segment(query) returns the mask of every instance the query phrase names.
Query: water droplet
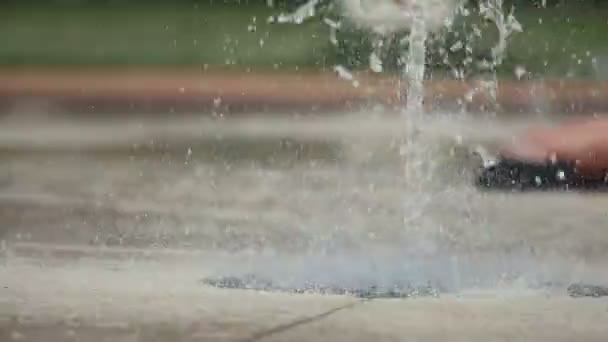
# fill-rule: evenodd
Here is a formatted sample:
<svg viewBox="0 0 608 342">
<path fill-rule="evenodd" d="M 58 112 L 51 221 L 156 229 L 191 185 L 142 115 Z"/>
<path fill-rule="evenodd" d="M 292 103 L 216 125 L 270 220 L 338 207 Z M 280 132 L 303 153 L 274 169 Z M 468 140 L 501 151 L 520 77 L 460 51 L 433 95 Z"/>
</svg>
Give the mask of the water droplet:
<svg viewBox="0 0 608 342">
<path fill-rule="evenodd" d="M 13 331 L 11 334 L 11 339 L 17 341 L 19 341 L 23 339 L 24 337 L 24 335 L 17 331 Z"/>
<path fill-rule="evenodd" d="M 450 47 L 450 49 L 453 53 L 454 52 L 458 51 L 462 49 L 464 45 L 461 40 L 459 40 Z"/>
<path fill-rule="evenodd" d="M 525 68 L 526 67 L 520 66 L 516 66 L 514 72 L 518 80 L 522 80 L 521 79 L 527 72 Z"/>
<path fill-rule="evenodd" d="M 340 65 L 338 65 L 334 67 L 334 71 L 337 73 L 340 78 L 350 81 L 354 80 L 354 78 L 351 72 L 344 67 Z"/>
<path fill-rule="evenodd" d="M 383 71 L 383 65 L 381 60 L 376 53 L 377 52 L 372 52 L 370 55 L 369 61 L 370 65 L 370 69 L 374 72 L 379 73 Z"/>
</svg>

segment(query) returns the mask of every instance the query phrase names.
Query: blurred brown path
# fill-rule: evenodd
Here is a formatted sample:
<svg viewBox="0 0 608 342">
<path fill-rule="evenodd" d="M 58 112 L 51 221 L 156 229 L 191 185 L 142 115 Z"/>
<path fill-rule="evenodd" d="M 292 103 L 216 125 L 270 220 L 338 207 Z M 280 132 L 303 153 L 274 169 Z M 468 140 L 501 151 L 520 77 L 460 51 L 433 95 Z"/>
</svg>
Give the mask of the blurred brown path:
<svg viewBox="0 0 608 342">
<path fill-rule="evenodd" d="M 296 111 L 300 113 L 352 109 L 364 104 L 380 103 L 391 106 L 400 104 L 399 81 L 396 76 L 361 74 L 354 76 L 356 81 L 342 79 L 332 72 L 287 71 L 205 70 L 201 67 L 167 69 L 141 68 L 120 69 L 64 68 L 37 68 L 0 68 L 0 112 L 16 112 L 25 108 L 49 111 L 87 113 L 163 113 L 213 111 L 219 113 L 263 111 L 270 112 Z M 512 114 L 538 112 L 591 114 L 608 110 L 608 82 L 587 80 L 560 80 L 526 81 L 500 80 L 496 96 L 499 112 Z M 432 80 L 427 83 L 427 108 L 439 110 L 456 110 L 465 106 L 471 111 L 495 110 L 494 102 L 482 83 L 476 81 Z"/>
</svg>

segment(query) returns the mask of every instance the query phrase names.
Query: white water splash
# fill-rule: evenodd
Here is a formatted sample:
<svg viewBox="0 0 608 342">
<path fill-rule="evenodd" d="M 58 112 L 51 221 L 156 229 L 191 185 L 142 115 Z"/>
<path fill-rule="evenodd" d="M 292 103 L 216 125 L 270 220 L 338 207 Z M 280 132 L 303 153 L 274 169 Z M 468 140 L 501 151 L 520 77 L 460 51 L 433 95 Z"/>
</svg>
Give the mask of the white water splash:
<svg viewBox="0 0 608 342">
<path fill-rule="evenodd" d="M 324 18 L 324 23 L 328 26 L 330 30 L 329 34 L 330 34 L 329 40 L 334 46 L 338 45 L 337 32 L 341 27 L 341 23 L 337 21 L 332 20 L 329 18 Z"/>
<path fill-rule="evenodd" d="M 443 27 L 448 20 L 452 17 L 457 4 L 457 0 L 399 0 L 395 1 L 379 0 L 340 0 L 341 7 L 345 16 L 362 27 L 370 29 L 382 34 L 386 34 L 409 29 L 414 25 L 414 21 L 421 19 L 425 22 L 426 29 L 430 31 L 435 31 Z M 422 9 L 420 11 L 414 9 L 414 8 Z"/>
<path fill-rule="evenodd" d="M 428 34 L 427 30 L 426 23 L 422 17 L 418 17 L 413 21 L 409 36 L 409 47 L 407 57 L 407 63 L 404 72 L 404 76 L 408 83 L 407 100 L 407 113 L 408 117 L 414 117 L 422 115 L 424 110 L 423 106 L 424 98 L 424 81 L 426 61 L 426 42 Z"/>
<path fill-rule="evenodd" d="M 351 81 L 354 87 L 358 87 L 359 86 L 359 82 L 352 73 L 352 72 L 345 68 L 344 66 L 340 65 L 336 65 L 335 67 L 334 65 L 334 70 L 340 78 L 345 80 L 347 81 Z"/>
<path fill-rule="evenodd" d="M 425 21 L 423 16 L 422 9 L 418 8 L 413 10 L 419 13 L 413 20 L 409 36 L 409 47 L 407 57 L 407 63 L 404 70 L 404 79 L 407 83 L 406 107 L 403 111 L 404 124 L 406 125 L 406 145 L 404 153 L 406 169 L 406 185 L 411 186 L 416 184 L 420 185 L 422 180 L 429 177 L 423 164 L 425 163 L 424 148 L 419 145 L 418 130 L 424 115 L 424 83 L 426 56 L 426 42 L 428 34 Z"/>
<path fill-rule="evenodd" d="M 506 17 L 503 8 L 503 0 L 487 0 L 480 3 L 479 8 L 480 14 L 482 17 L 495 23 L 499 34 L 498 41 L 496 45 L 492 49 L 492 55 L 495 65 L 500 65 L 504 60 L 509 38 L 513 33 L 524 31 L 521 25 L 514 16 L 514 9 L 513 7 Z"/>
<path fill-rule="evenodd" d="M 408 186 L 422 187 L 422 180 L 430 178 L 427 150 L 418 140 L 418 131 L 424 117 L 424 83 L 426 64 L 426 47 L 428 34 L 444 27 L 451 21 L 460 1 L 456 0 L 407 0 L 389 1 L 367 0 L 340 0 L 342 11 L 346 17 L 360 27 L 370 29 L 378 35 L 382 36 L 405 30 L 409 32 L 409 48 L 401 59 L 406 62 L 402 74 L 402 85 L 406 85 L 405 90 L 406 106 L 403 111 L 403 121 L 406 128 L 405 140 L 400 151 L 405 163 L 405 176 Z M 383 71 L 382 61 L 379 56 L 379 50 L 383 44 L 379 43 L 371 53 L 369 59 L 369 66 L 372 71 L 377 72 Z"/>
<path fill-rule="evenodd" d="M 319 5 L 320 0 L 311 0 L 297 8 L 294 12 L 290 13 L 282 13 L 275 17 L 268 18 L 270 22 L 283 23 L 302 24 L 305 20 L 315 16 L 317 11 L 316 10 L 318 3 Z"/>
<path fill-rule="evenodd" d="M 376 51 L 373 51 L 370 55 L 369 59 L 370 69 L 374 72 L 379 73 L 383 71 L 383 64 L 381 59 Z"/>
<path fill-rule="evenodd" d="M 404 161 L 405 182 L 407 195 L 404 203 L 406 210 L 404 223 L 407 230 L 425 225 L 428 205 L 433 199 L 429 188 L 434 185 L 436 160 L 433 147 L 425 143 L 423 130 L 425 117 L 424 101 L 425 95 L 424 83 L 426 66 L 427 40 L 430 33 L 437 33 L 442 29 L 450 26 L 455 15 L 470 15 L 461 0 L 335 0 L 340 6 L 344 19 L 349 20 L 357 27 L 372 31 L 377 36 L 369 60 L 369 68 L 374 72 L 383 72 L 381 55 L 382 39 L 377 37 L 387 37 L 398 32 L 409 31 L 407 40 L 408 48 L 400 58 L 404 65 L 401 84 L 407 91 L 403 94 L 407 102 L 402 112 L 405 135 L 399 151 Z M 482 17 L 495 23 L 499 32 L 499 42 L 491 49 L 492 59 L 488 64 L 487 71 L 502 63 L 505 55 L 508 39 L 512 33 L 521 31 L 521 26 L 514 17 L 513 9 L 506 17 L 502 9 L 504 0 L 481 0 L 479 12 Z M 321 0 L 310 0 L 292 13 L 275 18 L 275 22 L 299 24 L 315 15 L 322 2 Z M 477 92 L 484 92 L 495 100 L 497 88 L 496 76 L 494 72 L 490 80 L 481 80 L 475 90 L 471 92 L 470 99 Z M 473 63 L 472 45 L 462 39 L 448 48 L 451 52 L 465 50 L 467 54 L 465 67 Z M 330 28 L 330 40 L 334 46 L 338 44 L 336 32 L 341 28 L 341 22 L 328 19 L 323 20 Z M 342 79 L 353 82 L 354 87 L 358 85 L 352 73 L 342 66 L 337 66 L 333 69 Z M 476 26 L 472 38 L 481 37 L 481 30 Z M 461 69 L 462 79 L 465 71 Z"/>
<path fill-rule="evenodd" d="M 498 33 L 498 40 L 491 50 L 491 61 L 478 62 L 478 66 L 483 71 L 490 71 L 490 74 L 479 80 L 478 84 L 467 93 L 464 101 L 472 102 L 475 95 L 481 94 L 487 97 L 494 106 L 496 106 L 498 89 L 498 79 L 496 73 L 496 68 L 503 64 L 506 55 L 509 39 L 514 33 L 522 32 L 523 28 L 514 15 L 514 10 L 513 6 L 506 16 L 503 8 L 504 0 L 484 0 L 479 3 L 479 14 L 484 19 L 493 22 L 497 29 Z M 481 37 L 481 33 L 478 29 L 473 32 L 474 37 Z M 516 69 L 516 76 L 520 78 L 523 74 L 519 75 Z"/>
</svg>

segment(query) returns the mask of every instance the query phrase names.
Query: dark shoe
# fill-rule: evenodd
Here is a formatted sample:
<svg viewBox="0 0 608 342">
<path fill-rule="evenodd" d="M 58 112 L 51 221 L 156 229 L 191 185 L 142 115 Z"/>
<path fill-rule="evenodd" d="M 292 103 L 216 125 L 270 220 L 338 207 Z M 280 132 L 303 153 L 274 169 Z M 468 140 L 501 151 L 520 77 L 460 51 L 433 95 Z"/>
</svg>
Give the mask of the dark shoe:
<svg viewBox="0 0 608 342">
<path fill-rule="evenodd" d="M 551 189 L 560 190 L 566 190 L 581 185 L 582 180 L 577 177 L 575 163 L 566 161 L 548 162 L 542 164 L 538 164 L 508 159 L 499 159 L 496 163 L 480 168 L 476 177 L 476 185 L 481 188 L 488 189 L 511 190 L 547 190 Z"/>
</svg>

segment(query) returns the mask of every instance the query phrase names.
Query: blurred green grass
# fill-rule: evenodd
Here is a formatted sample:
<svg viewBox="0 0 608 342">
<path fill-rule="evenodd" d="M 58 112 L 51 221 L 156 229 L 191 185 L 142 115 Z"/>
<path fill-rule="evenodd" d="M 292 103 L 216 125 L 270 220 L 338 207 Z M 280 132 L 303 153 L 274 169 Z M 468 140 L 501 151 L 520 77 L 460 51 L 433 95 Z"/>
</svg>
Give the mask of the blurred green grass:
<svg viewBox="0 0 608 342">
<path fill-rule="evenodd" d="M 608 7 L 574 6 L 559 8 L 528 8 L 516 11 L 516 16 L 522 25 L 524 32 L 514 35 L 509 45 L 507 67 L 517 64 L 523 65 L 530 71 L 548 76 L 560 76 L 587 77 L 602 76 L 607 79 L 608 75 L 596 75 L 592 60 L 596 59 L 598 63 L 608 63 Z"/>
<path fill-rule="evenodd" d="M 267 7 L 261 1 L 247 5 L 178 2 L 171 6 L 155 2 L 143 5 L 126 5 L 120 2 L 109 2 L 102 5 L 20 5 L 16 2 L 11 5 L 0 5 L 0 65 L 215 65 L 260 66 L 272 68 L 321 68 L 344 62 L 344 57 L 332 47 L 328 40 L 328 28 L 318 20 L 313 20 L 300 25 L 285 25 L 269 24 L 266 19 L 280 10 Z M 524 27 L 524 32 L 514 35 L 509 45 L 507 60 L 500 70 L 504 77 L 512 76 L 515 66 L 521 65 L 534 74 L 548 76 L 597 77 L 592 59 L 608 62 L 608 9 L 604 6 L 571 6 L 541 9 L 527 6 L 516 10 L 517 17 Z M 367 55 L 354 48 L 346 48 L 347 53 L 358 54 L 364 59 Z M 486 39 L 492 39 L 493 32 L 486 32 Z M 366 67 L 365 60 L 358 66 Z"/>
<path fill-rule="evenodd" d="M 266 65 L 322 65 L 327 57 L 327 28 L 317 23 L 298 25 L 277 25 L 267 23 L 267 18 L 277 11 L 262 5 L 250 5 L 240 8 L 236 5 L 190 5 L 181 3 L 174 6 L 160 5 L 132 6 L 111 5 L 94 7 L 84 6 L 15 6 L 0 9 L 0 64 L 10 65 L 43 64 L 85 64 L 138 65 L 155 64 Z"/>
</svg>

